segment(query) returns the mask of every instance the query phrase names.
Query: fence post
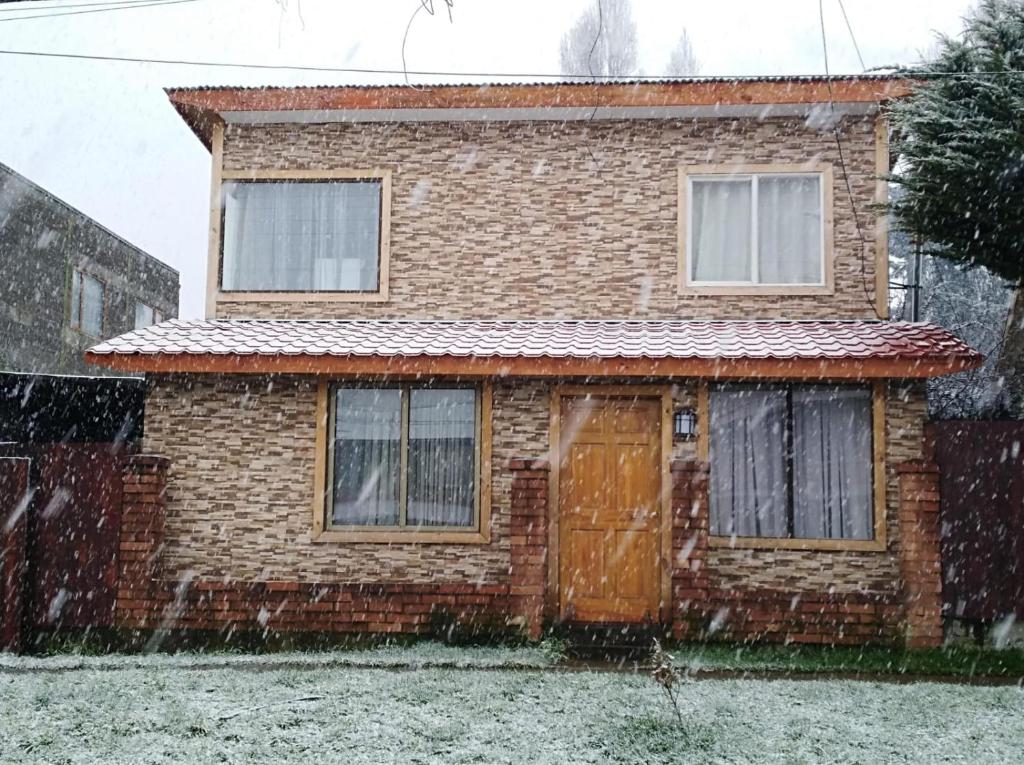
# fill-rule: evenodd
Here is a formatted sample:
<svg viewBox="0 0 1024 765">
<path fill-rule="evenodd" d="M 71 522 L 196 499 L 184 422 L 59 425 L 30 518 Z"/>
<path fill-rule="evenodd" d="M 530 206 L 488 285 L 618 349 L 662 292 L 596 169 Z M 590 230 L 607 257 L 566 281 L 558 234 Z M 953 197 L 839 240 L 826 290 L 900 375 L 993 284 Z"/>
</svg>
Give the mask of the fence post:
<svg viewBox="0 0 1024 765">
<path fill-rule="evenodd" d="M 911 648 L 939 647 L 943 640 L 939 512 L 939 471 L 934 463 L 924 460 L 912 460 L 896 465 L 899 481 L 900 566 L 903 583 L 904 619 L 907 646 Z"/>
<path fill-rule="evenodd" d="M 32 497 L 32 491 L 29 484 L 31 459 L 25 458 L 6 458 L 0 458 L 0 650 L 18 652 L 22 650 L 25 599 L 27 536 L 27 516 Z"/>
<path fill-rule="evenodd" d="M 163 603 L 155 585 L 159 575 L 164 536 L 167 473 L 169 462 L 167 458 L 150 455 L 132 455 L 125 460 L 123 472 L 123 491 L 119 551 L 119 577 L 115 615 L 115 624 L 128 627 L 152 627 L 158 621 Z"/>
</svg>

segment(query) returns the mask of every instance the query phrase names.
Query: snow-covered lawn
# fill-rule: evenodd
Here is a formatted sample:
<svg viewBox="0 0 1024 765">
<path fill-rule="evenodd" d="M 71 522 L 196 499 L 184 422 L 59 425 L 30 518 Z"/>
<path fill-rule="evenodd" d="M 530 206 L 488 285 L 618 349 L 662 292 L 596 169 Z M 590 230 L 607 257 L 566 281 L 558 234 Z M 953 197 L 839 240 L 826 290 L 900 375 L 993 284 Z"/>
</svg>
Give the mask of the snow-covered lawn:
<svg viewBox="0 0 1024 765">
<path fill-rule="evenodd" d="M 481 650 L 472 669 L 428 668 L 433 659 L 409 662 L 421 668 L 399 670 L 321 662 L 260 668 L 248 657 L 210 669 L 167 657 L 115 660 L 57 672 L 39 671 L 48 660 L 7 660 L 0 672 L 0 763 L 121 763 L 236 762 L 240 763 L 611 762 L 829 762 L 998 763 L 1019 761 L 1024 748 L 1024 691 L 1017 687 L 975 687 L 924 683 L 903 685 L 851 681 L 695 680 L 681 686 L 684 726 L 680 729 L 659 688 L 643 675 L 533 668 L 494 669 L 510 658 Z M 547 660 L 533 653 L 538 667 Z"/>
</svg>

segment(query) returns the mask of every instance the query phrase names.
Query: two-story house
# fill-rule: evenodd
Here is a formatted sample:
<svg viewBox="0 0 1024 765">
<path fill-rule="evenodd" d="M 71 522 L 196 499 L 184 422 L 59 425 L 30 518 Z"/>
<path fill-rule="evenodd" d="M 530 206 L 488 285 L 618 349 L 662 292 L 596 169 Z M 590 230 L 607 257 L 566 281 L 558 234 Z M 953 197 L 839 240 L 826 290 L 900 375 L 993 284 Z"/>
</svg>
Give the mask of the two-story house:
<svg viewBox="0 0 1024 765">
<path fill-rule="evenodd" d="M 671 625 L 676 635 L 833 642 L 899 641 L 930 645 L 941 638 L 935 474 L 923 453 L 924 378 L 972 367 L 980 357 L 945 331 L 928 325 L 887 322 L 887 222 L 877 211 L 889 167 L 884 102 L 907 92 L 902 80 L 870 76 L 529 85 L 176 89 L 168 95 L 213 157 L 207 321 L 168 321 L 93 347 L 89 360 L 148 376 L 146 459 L 137 464 L 140 501 L 130 511 L 120 609 L 123 624 L 221 629 L 423 632 L 453 623 L 518 628 L 535 637 L 546 623 Z"/>
</svg>

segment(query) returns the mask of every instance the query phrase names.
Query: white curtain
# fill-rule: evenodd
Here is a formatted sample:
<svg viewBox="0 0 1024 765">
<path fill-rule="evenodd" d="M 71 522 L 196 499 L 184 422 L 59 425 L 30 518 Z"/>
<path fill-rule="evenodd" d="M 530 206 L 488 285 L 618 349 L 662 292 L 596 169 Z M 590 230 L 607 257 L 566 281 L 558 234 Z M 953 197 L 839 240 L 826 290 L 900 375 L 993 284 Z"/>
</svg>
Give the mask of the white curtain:
<svg viewBox="0 0 1024 765">
<path fill-rule="evenodd" d="M 474 520 L 476 461 L 476 392 L 472 389 L 411 389 L 410 395 L 408 462 L 408 486 L 407 523 L 411 526 L 470 526 Z"/>
<path fill-rule="evenodd" d="M 820 179 L 816 176 L 770 176 L 758 178 L 758 248 L 759 282 L 766 284 L 816 284 L 822 282 L 822 235 Z"/>
<path fill-rule="evenodd" d="M 794 536 L 806 538 L 872 539 L 872 462 L 871 391 L 865 388 L 826 386 L 793 388 L 793 406 Z"/>
<path fill-rule="evenodd" d="M 381 185 L 376 181 L 330 182 L 228 182 L 224 184 L 224 237 L 222 286 L 227 290 L 344 291 L 366 291 L 378 289 Z"/>
<path fill-rule="evenodd" d="M 700 282 L 748 282 L 752 279 L 751 266 L 752 237 L 751 232 L 751 183 L 750 179 L 736 180 L 694 180 L 691 186 L 691 228 L 690 275 L 692 280 Z"/>
<path fill-rule="evenodd" d="M 396 388 L 365 389 L 343 388 L 336 391 L 333 494 L 333 523 L 341 525 L 395 525 L 399 523 L 401 431 L 401 390 Z"/>
<path fill-rule="evenodd" d="M 711 533 L 717 535 L 780 537 L 787 535 L 788 490 L 785 447 L 786 439 L 787 395 L 785 389 L 761 389 L 733 387 L 712 390 L 710 400 L 710 519 Z"/>
</svg>

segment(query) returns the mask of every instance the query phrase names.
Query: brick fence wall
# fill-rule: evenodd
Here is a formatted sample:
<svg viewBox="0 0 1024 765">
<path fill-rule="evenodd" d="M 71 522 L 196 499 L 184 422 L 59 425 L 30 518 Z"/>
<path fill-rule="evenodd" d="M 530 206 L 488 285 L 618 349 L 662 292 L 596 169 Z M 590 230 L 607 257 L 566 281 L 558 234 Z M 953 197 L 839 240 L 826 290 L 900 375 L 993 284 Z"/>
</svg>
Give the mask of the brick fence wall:
<svg viewBox="0 0 1024 765">
<path fill-rule="evenodd" d="M 943 639 L 939 509 L 939 470 L 933 462 L 922 460 L 913 460 L 896 465 L 900 481 L 900 555 L 906 642 L 909 647 L 917 648 L 939 646 Z"/>
</svg>

